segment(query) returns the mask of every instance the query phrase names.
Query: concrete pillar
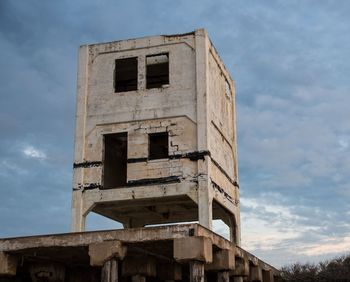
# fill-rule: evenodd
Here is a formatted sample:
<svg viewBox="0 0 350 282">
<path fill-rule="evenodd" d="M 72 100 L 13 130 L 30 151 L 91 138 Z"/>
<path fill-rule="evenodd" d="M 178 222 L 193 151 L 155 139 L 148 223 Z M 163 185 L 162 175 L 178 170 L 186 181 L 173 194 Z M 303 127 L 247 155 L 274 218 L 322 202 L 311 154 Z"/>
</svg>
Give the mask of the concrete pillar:
<svg viewBox="0 0 350 282">
<path fill-rule="evenodd" d="M 17 265 L 17 258 L 14 256 L 7 254 L 3 252 L 0 252 L 0 276 L 4 275 L 9 276 L 14 276 L 16 275 Z"/>
<path fill-rule="evenodd" d="M 249 278 L 248 280 L 252 282 L 262 282 L 262 272 L 261 268 L 257 265 L 250 264 L 249 269 Z"/>
<path fill-rule="evenodd" d="M 204 29 L 200 29 L 195 31 L 196 59 L 196 74 L 197 118 L 197 151 L 203 151 L 208 150 L 209 145 L 208 130 L 210 122 L 208 118 L 209 106 L 208 98 L 209 86 L 208 87 L 209 74 L 208 70 L 209 66 L 208 58 L 209 42 L 208 35 Z M 208 177 L 210 157 L 205 155 L 205 160 L 198 160 L 198 174 L 202 176 L 198 178 L 198 216 L 199 224 L 211 230 L 212 230 L 212 200 L 211 189 L 209 185 Z"/>
<path fill-rule="evenodd" d="M 271 270 L 262 270 L 262 277 L 263 282 L 274 282 L 274 279 L 273 274 Z"/>
<path fill-rule="evenodd" d="M 233 275 L 236 277 L 242 277 L 249 276 L 249 263 L 247 259 L 245 258 L 240 257 L 236 257 L 235 260 L 235 270 L 233 271 Z"/>
<path fill-rule="evenodd" d="M 116 258 L 113 258 L 105 262 L 102 268 L 101 277 L 101 282 L 118 282 L 118 278 L 119 264 Z"/>
<path fill-rule="evenodd" d="M 80 47 L 78 56 L 79 56 L 77 84 L 76 109 L 76 125 L 75 138 L 74 161 L 75 164 L 82 163 L 85 161 L 85 144 L 84 144 L 86 133 L 86 128 L 85 117 L 87 108 L 88 78 L 88 69 L 87 67 L 89 59 L 89 47 L 85 45 Z M 72 232 L 81 232 L 85 230 L 85 218 L 83 215 L 83 202 L 82 195 L 83 191 L 81 185 L 83 185 L 84 175 L 84 168 L 80 167 L 75 167 L 73 173 L 73 182 L 72 205 L 72 219 L 71 228 Z"/>
<path fill-rule="evenodd" d="M 229 282 L 230 280 L 229 271 L 220 271 L 219 273 L 218 271 L 217 278 L 217 282 Z"/>
<path fill-rule="evenodd" d="M 211 194 L 211 190 L 208 185 L 208 181 L 203 180 L 199 180 L 198 183 L 198 216 L 199 224 L 205 227 L 210 230 L 212 230 L 212 206 L 213 198 Z"/>
<path fill-rule="evenodd" d="M 83 209 L 82 204 L 83 206 L 82 199 L 82 193 L 79 189 L 79 191 L 73 191 L 72 198 L 72 219 L 71 228 L 72 232 L 81 232 L 85 231 L 86 216 L 83 215 Z"/>
<path fill-rule="evenodd" d="M 234 243 L 238 246 L 240 246 L 240 233 L 239 226 L 238 226 L 236 218 L 234 214 L 231 214 L 229 219 L 230 237 L 230 241 Z"/>
<path fill-rule="evenodd" d="M 190 261 L 189 264 L 189 268 L 190 274 L 189 272 L 190 278 L 190 282 L 205 282 L 204 264 L 203 262 L 195 261 Z"/>
</svg>

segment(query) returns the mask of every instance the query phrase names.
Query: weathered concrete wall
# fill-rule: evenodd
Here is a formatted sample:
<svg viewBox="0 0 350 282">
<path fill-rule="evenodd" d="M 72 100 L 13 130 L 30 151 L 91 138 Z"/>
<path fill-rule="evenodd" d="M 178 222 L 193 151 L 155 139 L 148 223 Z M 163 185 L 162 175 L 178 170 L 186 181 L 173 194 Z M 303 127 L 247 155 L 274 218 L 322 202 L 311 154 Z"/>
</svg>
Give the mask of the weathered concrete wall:
<svg viewBox="0 0 350 282">
<path fill-rule="evenodd" d="M 211 154 L 211 160 L 209 169 L 211 185 L 215 191 L 214 198 L 223 206 L 230 209 L 233 214 L 233 220 L 236 227 L 235 236 L 238 244 L 240 240 L 240 229 L 239 196 L 238 176 L 237 153 L 236 123 L 235 100 L 235 89 L 233 80 L 223 64 L 213 45 L 211 43 L 208 50 L 208 86 L 209 90 L 208 101 L 209 106 L 208 117 L 208 131 L 209 141 L 208 148 Z"/>
<path fill-rule="evenodd" d="M 187 153 L 196 151 L 196 127 L 194 123 L 186 117 L 174 117 L 175 118 L 145 120 L 117 123 L 110 123 L 96 126 L 87 136 L 85 153 L 86 157 L 93 165 L 86 167 L 78 167 L 74 170 L 81 170 L 84 175 L 83 182 L 76 181 L 74 188 L 97 186 L 98 187 L 103 187 L 102 171 L 103 157 L 103 135 L 111 133 L 124 132 L 128 132 L 128 160 L 131 162 L 127 164 L 127 181 L 142 179 L 175 176 L 186 178 L 190 178 L 197 174 L 197 163 L 186 158 L 179 158 Z M 148 156 L 148 133 L 169 132 L 169 156 L 175 158 L 171 159 L 165 159 L 147 160 Z"/>
</svg>

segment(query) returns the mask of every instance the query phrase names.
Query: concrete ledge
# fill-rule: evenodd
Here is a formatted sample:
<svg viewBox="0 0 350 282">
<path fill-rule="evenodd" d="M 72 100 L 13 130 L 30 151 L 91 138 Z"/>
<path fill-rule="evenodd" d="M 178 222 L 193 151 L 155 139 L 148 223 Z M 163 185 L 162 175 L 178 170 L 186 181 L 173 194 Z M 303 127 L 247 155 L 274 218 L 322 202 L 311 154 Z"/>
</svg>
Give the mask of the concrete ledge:
<svg viewBox="0 0 350 282">
<path fill-rule="evenodd" d="M 255 256 L 222 237 L 198 224 L 181 224 L 166 226 L 99 231 L 76 233 L 46 235 L 17 238 L 0 239 L 0 275 L 15 275 L 22 278 L 22 271 L 29 271 L 28 266 L 33 263 L 42 263 L 42 258 L 46 258 L 49 262 L 70 265 L 77 274 L 80 267 L 84 267 L 91 273 L 95 273 L 96 268 L 91 266 L 100 266 L 113 257 L 120 260 L 133 258 L 139 255 L 156 258 L 157 264 L 168 263 L 198 262 L 198 268 L 213 269 L 214 272 L 229 271 L 231 276 L 240 278 L 249 276 L 249 263 L 258 266 L 261 270 L 270 271 L 275 279 L 280 275 L 279 270 L 260 260 Z M 226 250 L 232 250 L 235 254 L 235 269 L 232 271 L 232 253 Z M 187 277 L 188 267 L 182 267 L 183 277 Z M 17 266 L 17 260 L 25 262 Z M 153 275 L 154 271 L 142 271 Z M 179 275 L 175 269 L 174 277 Z M 156 270 L 158 275 L 159 266 Z M 18 270 L 16 275 L 16 266 Z"/>
<path fill-rule="evenodd" d="M 89 246 L 90 265 L 93 266 L 102 266 L 104 263 L 106 261 L 113 257 L 117 258 L 117 259 L 121 260 L 125 257 L 127 249 L 120 241 L 105 241 L 107 242 L 91 244 Z"/>
<path fill-rule="evenodd" d="M 205 237 L 188 237 L 186 238 L 180 238 L 174 239 L 173 247 L 175 260 L 182 262 L 185 261 L 191 261 L 191 260 L 204 262 L 205 263 L 211 263 L 213 259 L 212 250 L 212 243 L 210 239 Z"/>
<path fill-rule="evenodd" d="M 222 249 L 224 250 L 219 250 L 214 253 L 213 256 L 213 261 L 211 264 L 205 265 L 205 270 L 210 271 L 230 270 L 234 270 L 235 268 L 235 253 L 233 250 L 229 249 Z"/>
</svg>

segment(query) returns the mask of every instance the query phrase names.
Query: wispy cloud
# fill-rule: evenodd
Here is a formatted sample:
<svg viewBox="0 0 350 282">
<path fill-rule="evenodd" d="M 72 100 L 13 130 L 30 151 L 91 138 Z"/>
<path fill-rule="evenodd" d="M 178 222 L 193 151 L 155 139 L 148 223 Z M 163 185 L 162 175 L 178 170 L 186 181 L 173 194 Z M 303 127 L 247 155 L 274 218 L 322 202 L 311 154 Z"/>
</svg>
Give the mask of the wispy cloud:
<svg viewBox="0 0 350 282">
<path fill-rule="evenodd" d="M 334 255 L 338 253 L 344 252 L 349 252 L 350 248 L 350 233 L 349 236 L 344 237 L 342 238 L 336 237 L 332 237 L 326 238 L 316 243 L 307 245 L 297 249 L 299 254 L 303 254 L 307 256 L 313 256 L 329 254 Z"/>
<path fill-rule="evenodd" d="M 41 160 L 43 160 L 47 158 L 46 154 L 42 151 L 38 149 L 33 147 L 34 146 L 26 146 L 22 151 L 25 156 L 31 158 Z"/>
</svg>

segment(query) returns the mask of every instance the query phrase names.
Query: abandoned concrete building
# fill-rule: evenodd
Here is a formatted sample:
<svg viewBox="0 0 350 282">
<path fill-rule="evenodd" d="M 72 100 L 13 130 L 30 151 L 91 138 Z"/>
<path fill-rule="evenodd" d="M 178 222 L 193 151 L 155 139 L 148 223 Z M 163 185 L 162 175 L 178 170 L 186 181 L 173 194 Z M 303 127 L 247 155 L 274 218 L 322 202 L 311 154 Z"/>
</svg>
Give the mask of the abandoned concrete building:
<svg viewBox="0 0 350 282">
<path fill-rule="evenodd" d="M 111 281 L 261 281 L 266 282 L 279 280 L 279 271 L 241 248 L 240 243 L 240 221 L 235 98 L 235 89 L 233 81 L 204 29 L 200 29 L 190 33 L 178 35 L 158 36 L 81 46 L 79 52 L 72 210 L 72 233 L 40 236 L 0 239 L 0 281 Z M 125 228 L 118 230 L 85 232 L 86 218 L 90 211 L 120 222 Z M 218 218 L 227 225 L 230 231 L 229 241 L 212 231 L 212 222 Z"/>
</svg>

